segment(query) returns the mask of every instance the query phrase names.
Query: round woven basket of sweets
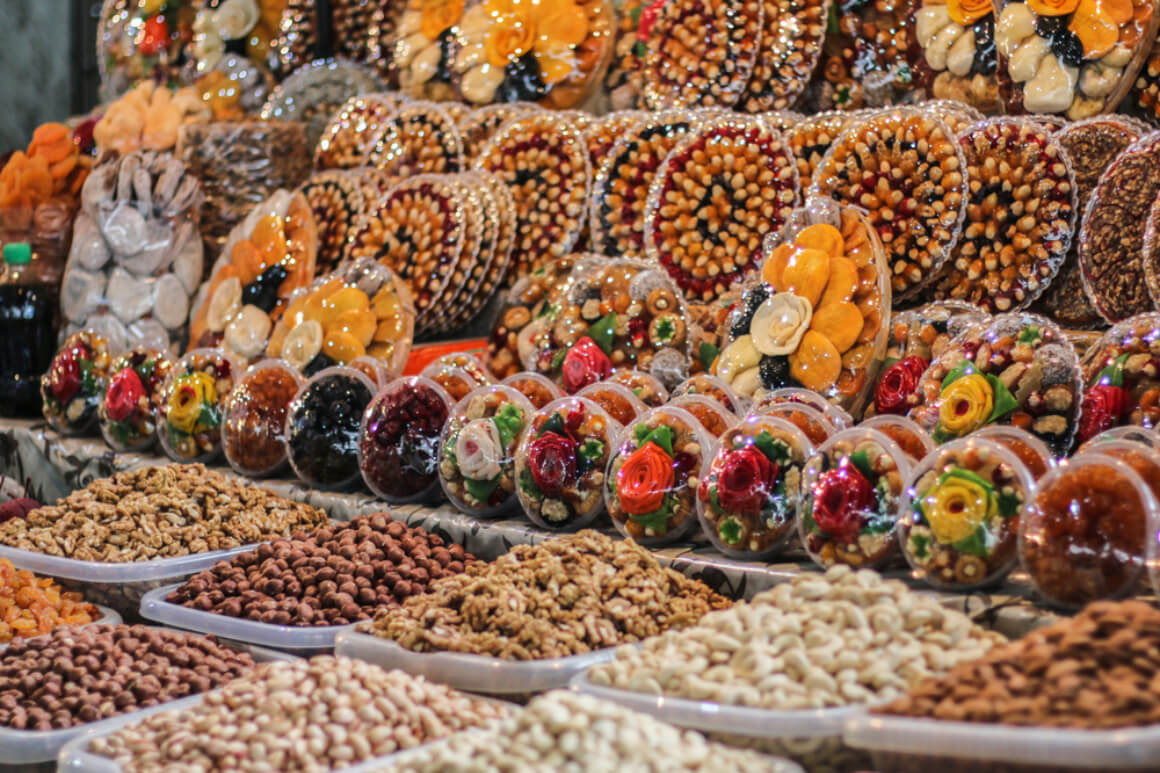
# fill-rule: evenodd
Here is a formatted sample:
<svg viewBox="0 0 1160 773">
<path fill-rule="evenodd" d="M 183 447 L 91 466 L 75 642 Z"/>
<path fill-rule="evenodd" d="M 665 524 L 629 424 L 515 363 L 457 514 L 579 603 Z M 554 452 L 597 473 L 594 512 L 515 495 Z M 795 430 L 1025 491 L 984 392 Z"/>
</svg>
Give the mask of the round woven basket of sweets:
<svg viewBox="0 0 1160 773">
<path fill-rule="evenodd" d="M 455 173 L 464 167 L 461 141 L 455 122 L 447 111 L 434 102 L 414 101 L 400 106 L 396 112 L 382 122 L 374 147 L 366 159 L 369 164 L 396 178 L 405 179 L 418 174 Z"/>
<path fill-rule="evenodd" d="M 736 105 L 738 109 L 752 114 L 791 108 L 803 93 L 820 58 L 831 4 L 830 0 L 770 0 L 763 3 L 764 9 L 760 43 L 750 78 Z"/>
<path fill-rule="evenodd" d="M 808 190 L 813 181 L 814 174 L 831 146 L 851 123 L 859 119 L 857 113 L 833 110 L 806 117 L 783 130 L 783 134 L 798 166 L 800 183 L 803 190 Z"/>
<path fill-rule="evenodd" d="M 355 226 L 364 213 L 367 205 L 364 186 L 357 175 L 341 170 L 329 170 L 315 174 L 298 189 L 309 205 L 318 228 L 318 252 L 316 260 L 317 274 L 329 273 L 345 258 L 348 242 L 352 237 Z"/>
<path fill-rule="evenodd" d="M 474 108 L 456 121 L 462 144 L 465 163 L 469 165 L 473 164 L 486 144 L 505 122 L 514 118 L 539 109 L 535 104 L 522 102 L 489 104 Z"/>
<path fill-rule="evenodd" d="M 400 107 L 400 100 L 386 91 L 356 96 L 350 99 L 335 113 L 323 131 L 315 150 L 314 160 L 316 169 L 321 170 L 334 168 L 346 169 L 364 166 L 377 141 L 380 127 Z"/>
</svg>

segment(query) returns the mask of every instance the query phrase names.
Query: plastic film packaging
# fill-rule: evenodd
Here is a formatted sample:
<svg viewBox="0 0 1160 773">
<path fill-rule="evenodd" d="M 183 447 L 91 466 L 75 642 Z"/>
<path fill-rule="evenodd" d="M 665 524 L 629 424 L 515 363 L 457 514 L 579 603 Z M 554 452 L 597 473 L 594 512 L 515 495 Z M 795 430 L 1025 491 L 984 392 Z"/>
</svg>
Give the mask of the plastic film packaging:
<svg viewBox="0 0 1160 773">
<path fill-rule="evenodd" d="M 627 387 L 621 384 L 606 381 L 602 381 L 588 386 L 578 392 L 577 396 L 589 399 L 601 407 L 615 420 L 624 426 L 632 423 L 635 419 L 648 411 L 649 407 L 643 402 Z"/>
<path fill-rule="evenodd" d="M 314 164 L 316 169 L 350 169 L 366 165 L 378 139 L 384 122 L 396 113 L 402 103 L 401 97 L 389 92 L 375 92 L 351 98 L 333 115 L 314 148 Z"/>
<path fill-rule="evenodd" d="M 417 174 L 442 174 L 459 172 L 464 166 L 462 145 L 456 123 L 445 109 L 433 102 L 413 101 L 401 105 L 395 112 L 382 121 L 373 148 L 367 157 L 367 163 L 392 176 L 404 179 Z"/>
<path fill-rule="evenodd" d="M 242 372 L 242 366 L 237 359 L 221 349 L 194 349 L 182 357 L 170 370 L 158 392 L 157 409 L 157 434 L 165 454 L 178 462 L 207 462 L 216 459 L 222 448 L 222 428 L 226 403 Z"/>
<path fill-rule="evenodd" d="M 112 365 L 98 409 L 98 421 L 102 436 L 110 447 L 118 452 L 145 451 L 153 447 L 159 419 L 158 415 L 164 398 L 162 388 L 175 365 L 167 352 L 138 347 L 117 358 Z"/>
<path fill-rule="evenodd" d="M 727 384 L 723 380 L 705 373 L 701 373 L 690 377 L 673 388 L 670 394 L 670 399 L 688 395 L 699 395 L 707 397 L 717 402 L 728 411 L 739 417 L 743 416 L 749 411 L 750 401 L 740 396 Z"/>
<path fill-rule="evenodd" d="M 306 124 L 306 145 L 311 148 L 316 146 L 332 116 L 351 98 L 381 90 L 383 84 L 372 71 L 356 63 L 341 58 L 318 59 L 297 70 L 279 84 L 271 93 L 261 109 L 259 116 L 262 120 L 301 122 Z"/>
<path fill-rule="evenodd" d="M 306 198 L 318 230 L 317 273 L 324 274 L 334 270 L 347 254 L 349 240 L 353 237 L 356 225 L 364 215 L 368 204 L 366 193 L 367 187 L 363 178 L 356 173 L 342 170 L 330 170 L 314 174 L 297 190 Z"/>
<path fill-rule="evenodd" d="M 750 79 L 737 104 L 738 109 L 752 114 L 791 108 L 803 94 L 821 55 L 831 5 L 830 0 L 769 0 L 764 3 L 763 23 L 758 51 Z"/>
<path fill-rule="evenodd" d="M 659 407 L 667 403 L 669 395 L 667 388 L 657 377 L 636 369 L 614 371 L 605 381 L 609 383 L 620 385 L 627 389 L 642 403 L 649 408 Z"/>
<path fill-rule="evenodd" d="M 498 376 L 503 378 L 518 372 L 524 367 L 523 363 L 533 356 L 534 342 L 548 327 L 551 307 L 566 289 L 573 265 L 580 255 L 568 255 L 548 262 L 539 270 L 519 278 L 507 293 L 489 337 L 486 359 L 487 367 Z"/>
<path fill-rule="evenodd" d="M 375 495 L 393 504 L 432 500 L 438 492 L 438 465 L 440 441 L 443 426 L 450 414 L 453 404 L 445 389 L 425 377 L 406 377 L 388 383 L 373 399 L 363 415 L 359 444 L 359 463 L 363 480 Z"/>
<path fill-rule="evenodd" d="M 1160 378 L 1155 365 L 1160 354 L 1160 312 L 1146 312 L 1120 322 L 1104 333 L 1100 339 L 1086 351 L 1081 363 L 1084 388 L 1083 409 L 1075 442 L 1082 444 L 1101 433 L 1121 424 L 1149 428 L 1160 425 L 1160 408 L 1153 403 L 1160 395 Z"/>
<path fill-rule="evenodd" d="M 115 354 L 106 338 L 92 331 L 83 331 L 68 336 L 50 364 L 49 368 L 41 379 L 42 412 L 50 427 L 64 435 L 83 434 L 93 427 L 98 417 L 99 406 L 103 399 Z"/>
<path fill-rule="evenodd" d="M 914 421 L 903 416 L 885 414 L 865 419 L 858 426 L 878 431 L 895 441 L 911 460 L 912 464 L 916 464 L 937 447 L 926 431 Z M 1032 436 L 1028 435 L 1033 441 L 1040 442 Z"/>
<path fill-rule="evenodd" d="M 725 408 L 718 401 L 703 395 L 686 394 L 678 396 L 671 397 L 666 405 L 682 409 L 693 415 L 711 437 L 718 438 L 730 428 L 738 423 L 740 417 Z"/>
<path fill-rule="evenodd" d="M 376 390 L 375 385 L 361 372 L 348 367 L 336 366 L 319 371 L 306 382 L 292 401 L 288 410 L 285 437 L 288 458 L 295 474 L 305 483 L 317 489 L 336 490 L 348 488 L 358 480 L 360 475 L 358 449 L 362 417 Z"/>
<path fill-rule="evenodd" d="M 229 466 L 240 474 L 253 477 L 267 477 L 282 468 L 287 458 L 284 437 L 288 407 L 304 382 L 299 372 L 284 360 L 265 359 L 250 367 L 240 378 L 225 400 L 222 419 L 222 448 Z"/>
<path fill-rule="evenodd" d="M 564 396 L 564 392 L 551 380 L 542 375 L 525 371 L 512 374 L 500 382 L 503 385 L 512 387 L 528 398 L 537 410 L 541 410 L 550 403 Z"/>
</svg>

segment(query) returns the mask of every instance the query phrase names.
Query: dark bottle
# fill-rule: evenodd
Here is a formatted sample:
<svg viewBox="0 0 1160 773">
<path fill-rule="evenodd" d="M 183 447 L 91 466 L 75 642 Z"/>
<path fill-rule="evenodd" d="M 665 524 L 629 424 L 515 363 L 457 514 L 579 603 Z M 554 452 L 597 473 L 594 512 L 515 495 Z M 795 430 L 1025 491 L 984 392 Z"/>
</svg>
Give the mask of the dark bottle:
<svg viewBox="0 0 1160 773">
<path fill-rule="evenodd" d="M 0 276 L 0 416 L 38 416 L 41 412 L 39 385 L 41 376 L 48 368 L 56 350 L 57 317 L 60 276 L 59 266 L 52 261 L 35 257 L 28 242 L 10 242 L 3 246 L 3 272 Z"/>
</svg>

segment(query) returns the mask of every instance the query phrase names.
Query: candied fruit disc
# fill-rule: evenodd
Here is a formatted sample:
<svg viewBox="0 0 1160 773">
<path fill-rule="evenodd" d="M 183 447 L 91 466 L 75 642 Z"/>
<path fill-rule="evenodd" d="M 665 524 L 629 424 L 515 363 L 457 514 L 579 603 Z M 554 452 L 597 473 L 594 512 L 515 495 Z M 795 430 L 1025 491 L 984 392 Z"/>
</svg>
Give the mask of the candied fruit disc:
<svg viewBox="0 0 1160 773">
<path fill-rule="evenodd" d="M 762 279 L 776 288 L 782 288 L 784 271 L 795 251 L 795 247 L 789 243 L 782 243 L 773 250 L 762 266 Z"/>
<path fill-rule="evenodd" d="M 828 389 L 836 383 L 841 371 L 841 356 L 831 341 L 824 335 L 815 330 L 809 330 L 804 334 L 798 349 L 789 356 L 792 377 L 806 388 L 821 392 Z"/>
<path fill-rule="evenodd" d="M 285 246 L 285 239 L 282 219 L 275 215 L 267 215 L 259 218 L 249 238 L 259 250 L 263 250 L 276 240 Z"/>
<path fill-rule="evenodd" d="M 345 363 L 366 354 L 366 350 L 359 340 L 349 333 L 337 329 L 329 332 L 326 336 L 322 350 L 324 354 L 337 362 Z"/>
</svg>

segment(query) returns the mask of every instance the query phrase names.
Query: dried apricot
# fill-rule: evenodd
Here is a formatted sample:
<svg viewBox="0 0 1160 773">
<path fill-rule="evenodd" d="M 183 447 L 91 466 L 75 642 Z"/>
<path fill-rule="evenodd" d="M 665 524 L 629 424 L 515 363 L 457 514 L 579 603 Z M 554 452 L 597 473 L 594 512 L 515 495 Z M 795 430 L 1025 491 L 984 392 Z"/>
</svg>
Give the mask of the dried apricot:
<svg viewBox="0 0 1160 773">
<path fill-rule="evenodd" d="M 808 330 L 804 335 L 797 351 L 789 356 L 791 376 L 804 387 L 817 391 L 825 391 L 835 384 L 841 372 L 841 356 L 834 346 L 826 336 L 814 330 Z"/>
<path fill-rule="evenodd" d="M 250 236 L 250 240 L 261 250 L 277 237 L 283 245 L 285 242 L 282 219 L 275 215 L 266 215 L 258 220 Z"/>
<path fill-rule="evenodd" d="M 1118 25 L 1126 24 L 1132 20 L 1134 11 L 1131 0 L 1100 0 L 1099 6 L 1102 12 L 1114 23 Z"/>
<path fill-rule="evenodd" d="M 762 265 L 762 279 L 776 288 L 782 288 L 782 275 L 788 263 L 795 251 L 795 247 L 789 243 L 782 243 L 773 250 Z"/>
<path fill-rule="evenodd" d="M 263 255 L 254 243 L 247 239 L 243 239 L 235 243 L 231 253 L 231 262 L 238 274 L 238 279 L 245 285 L 253 281 L 262 272 L 264 265 Z"/>
<path fill-rule="evenodd" d="M 332 328 L 336 330 L 348 333 L 358 340 L 365 347 L 372 343 L 377 327 L 377 320 L 374 314 L 368 310 L 361 310 L 351 309 L 342 312 L 335 318 Z"/>
<path fill-rule="evenodd" d="M 831 257 L 829 264 L 830 270 L 830 276 L 818 305 L 823 307 L 832 303 L 842 302 L 850 300 L 858 288 L 859 280 L 859 273 L 858 268 L 850 259 L 843 257 Z"/>
<path fill-rule="evenodd" d="M 326 335 L 322 350 L 327 356 L 340 363 L 345 363 L 366 354 L 366 350 L 359 340 L 349 333 L 338 330 L 332 330 Z"/>
<path fill-rule="evenodd" d="M 1069 22 L 1069 28 L 1077 37 L 1083 45 L 1083 51 L 1085 59 L 1094 59 L 1104 56 L 1114 47 L 1119 39 L 1119 28 L 1100 9 L 1099 4 L 1093 0 L 1084 0 L 1079 5 Z"/>
<path fill-rule="evenodd" d="M 844 255 L 845 247 L 841 232 L 836 228 L 828 224 L 820 223 L 808 227 L 801 232 L 794 241 L 796 245 L 803 248 L 810 248 L 822 250 L 832 257 L 838 257 Z"/>
<path fill-rule="evenodd" d="M 824 335 L 833 345 L 839 353 L 846 351 L 857 341 L 863 326 L 863 317 L 857 306 L 849 302 L 839 302 L 821 306 L 815 310 L 811 322 L 811 329 Z"/>
<path fill-rule="evenodd" d="M 815 307 L 829 281 L 830 267 L 830 257 L 825 251 L 814 249 L 801 249 L 792 256 L 783 273 L 781 286 L 777 286 L 777 290 L 791 292 L 808 300 Z"/>
</svg>

